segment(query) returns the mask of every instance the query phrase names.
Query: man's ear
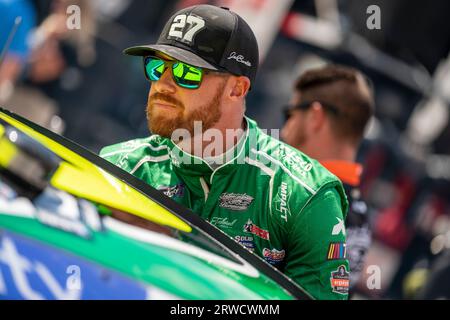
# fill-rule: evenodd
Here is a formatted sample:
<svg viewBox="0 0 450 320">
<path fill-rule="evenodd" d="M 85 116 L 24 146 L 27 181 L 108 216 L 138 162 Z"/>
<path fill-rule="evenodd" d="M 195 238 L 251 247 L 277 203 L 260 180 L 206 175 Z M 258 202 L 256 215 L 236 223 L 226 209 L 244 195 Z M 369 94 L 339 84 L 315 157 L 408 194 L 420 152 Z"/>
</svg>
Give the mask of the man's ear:
<svg viewBox="0 0 450 320">
<path fill-rule="evenodd" d="M 248 77 L 242 76 L 235 76 L 233 80 L 231 84 L 232 84 L 229 96 L 230 96 L 230 98 L 236 99 L 245 98 L 249 90 L 250 86 L 250 81 Z"/>
<path fill-rule="evenodd" d="M 326 116 L 324 107 L 319 103 L 321 102 L 314 102 L 311 106 L 310 112 L 311 116 L 310 120 L 313 128 L 315 131 L 319 131 L 325 123 L 326 121 Z"/>
</svg>

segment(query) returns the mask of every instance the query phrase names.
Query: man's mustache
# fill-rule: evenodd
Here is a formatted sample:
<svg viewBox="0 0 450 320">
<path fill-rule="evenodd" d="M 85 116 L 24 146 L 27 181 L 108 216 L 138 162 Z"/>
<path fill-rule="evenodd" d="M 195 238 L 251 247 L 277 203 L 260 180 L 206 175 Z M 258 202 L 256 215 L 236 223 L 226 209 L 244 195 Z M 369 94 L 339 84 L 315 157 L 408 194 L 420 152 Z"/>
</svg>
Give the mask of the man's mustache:
<svg viewBox="0 0 450 320">
<path fill-rule="evenodd" d="M 157 92 L 153 94 L 152 94 L 149 99 L 149 105 L 156 101 L 165 102 L 167 103 L 184 109 L 184 105 L 179 101 L 175 98 L 169 95 Z"/>
</svg>

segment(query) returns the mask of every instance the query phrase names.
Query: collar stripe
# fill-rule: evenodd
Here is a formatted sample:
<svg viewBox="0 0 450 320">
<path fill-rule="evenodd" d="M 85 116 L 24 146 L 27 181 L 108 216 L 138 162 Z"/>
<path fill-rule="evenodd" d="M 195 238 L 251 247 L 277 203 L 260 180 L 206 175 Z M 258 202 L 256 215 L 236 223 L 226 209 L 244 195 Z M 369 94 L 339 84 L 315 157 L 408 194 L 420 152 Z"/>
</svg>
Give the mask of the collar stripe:
<svg viewBox="0 0 450 320">
<path fill-rule="evenodd" d="M 262 170 L 265 173 L 271 177 L 269 185 L 269 203 L 272 204 L 273 188 L 274 181 L 275 171 L 269 168 L 262 163 L 256 160 L 246 157 L 245 160 L 248 164 L 255 166 Z M 272 207 L 273 206 L 269 205 L 269 212 L 271 216 L 272 214 Z"/>
<path fill-rule="evenodd" d="M 156 147 L 148 143 L 143 143 L 139 145 L 138 145 L 131 149 L 129 149 L 117 150 L 109 153 L 103 154 L 102 153 L 102 157 L 107 157 L 112 156 L 117 154 L 126 153 L 131 153 L 143 147 L 147 147 L 155 151 L 167 150 L 169 148 L 165 145 L 163 145 Z"/>
<path fill-rule="evenodd" d="M 157 157 L 147 156 L 143 157 L 130 172 L 130 174 L 134 174 L 144 163 L 149 162 L 162 162 L 170 159 L 168 155 L 164 155 L 164 156 Z"/>
<path fill-rule="evenodd" d="M 282 163 L 270 156 L 266 153 L 262 151 L 256 151 L 255 149 L 251 149 L 252 152 L 261 155 L 265 157 L 272 162 L 276 164 L 287 173 L 290 177 L 296 181 L 306 189 L 312 194 L 314 195 L 318 192 L 309 186 L 303 181 L 302 181 L 297 177 L 282 164 Z"/>
</svg>

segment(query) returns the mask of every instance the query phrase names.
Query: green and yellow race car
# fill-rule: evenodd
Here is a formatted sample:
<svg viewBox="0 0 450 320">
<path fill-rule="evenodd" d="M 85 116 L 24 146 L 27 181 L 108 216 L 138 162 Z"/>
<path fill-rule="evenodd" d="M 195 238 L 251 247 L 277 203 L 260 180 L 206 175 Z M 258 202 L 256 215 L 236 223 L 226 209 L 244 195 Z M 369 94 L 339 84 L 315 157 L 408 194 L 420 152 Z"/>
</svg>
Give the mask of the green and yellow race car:
<svg viewBox="0 0 450 320">
<path fill-rule="evenodd" d="M 77 144 L 8 111 L 0 109 L 0 299 L 255 299 L 310 299 L 309 295 L 287 277 L 219 230 L 157 190 Z"/>
</svg>

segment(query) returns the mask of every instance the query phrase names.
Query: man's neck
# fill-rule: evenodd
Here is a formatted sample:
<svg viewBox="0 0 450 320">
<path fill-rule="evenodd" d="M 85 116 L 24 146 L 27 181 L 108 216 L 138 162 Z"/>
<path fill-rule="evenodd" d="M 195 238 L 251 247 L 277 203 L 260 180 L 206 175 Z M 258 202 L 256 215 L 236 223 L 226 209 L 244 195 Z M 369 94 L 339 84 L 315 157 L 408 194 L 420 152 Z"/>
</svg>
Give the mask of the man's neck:
<svg viewBox="0 0 450 320">
<path fill-rule="evenodd" d="M 219 157 L 235 147 L 245 132 L 247 124 L 244 117 L 240 122 L 233 125 L 228 124 L 228 127 L 219 122 L 213 127 L 190 139 L 186 139 L 177 143 L 178 147 L 187 152 L 198 157 L 203 158 Z"/>
<path fill-rule="evenodd" d="M 353 145 L 344 143 L 323 143 L 320 148 L 316 148 L 315 154 L 312 154 L 311 157 L 319 161 L 332 160 L 339 160 L 343 161 L 354 162 L 356 158 L 356 149 Z"/>
</svg>

